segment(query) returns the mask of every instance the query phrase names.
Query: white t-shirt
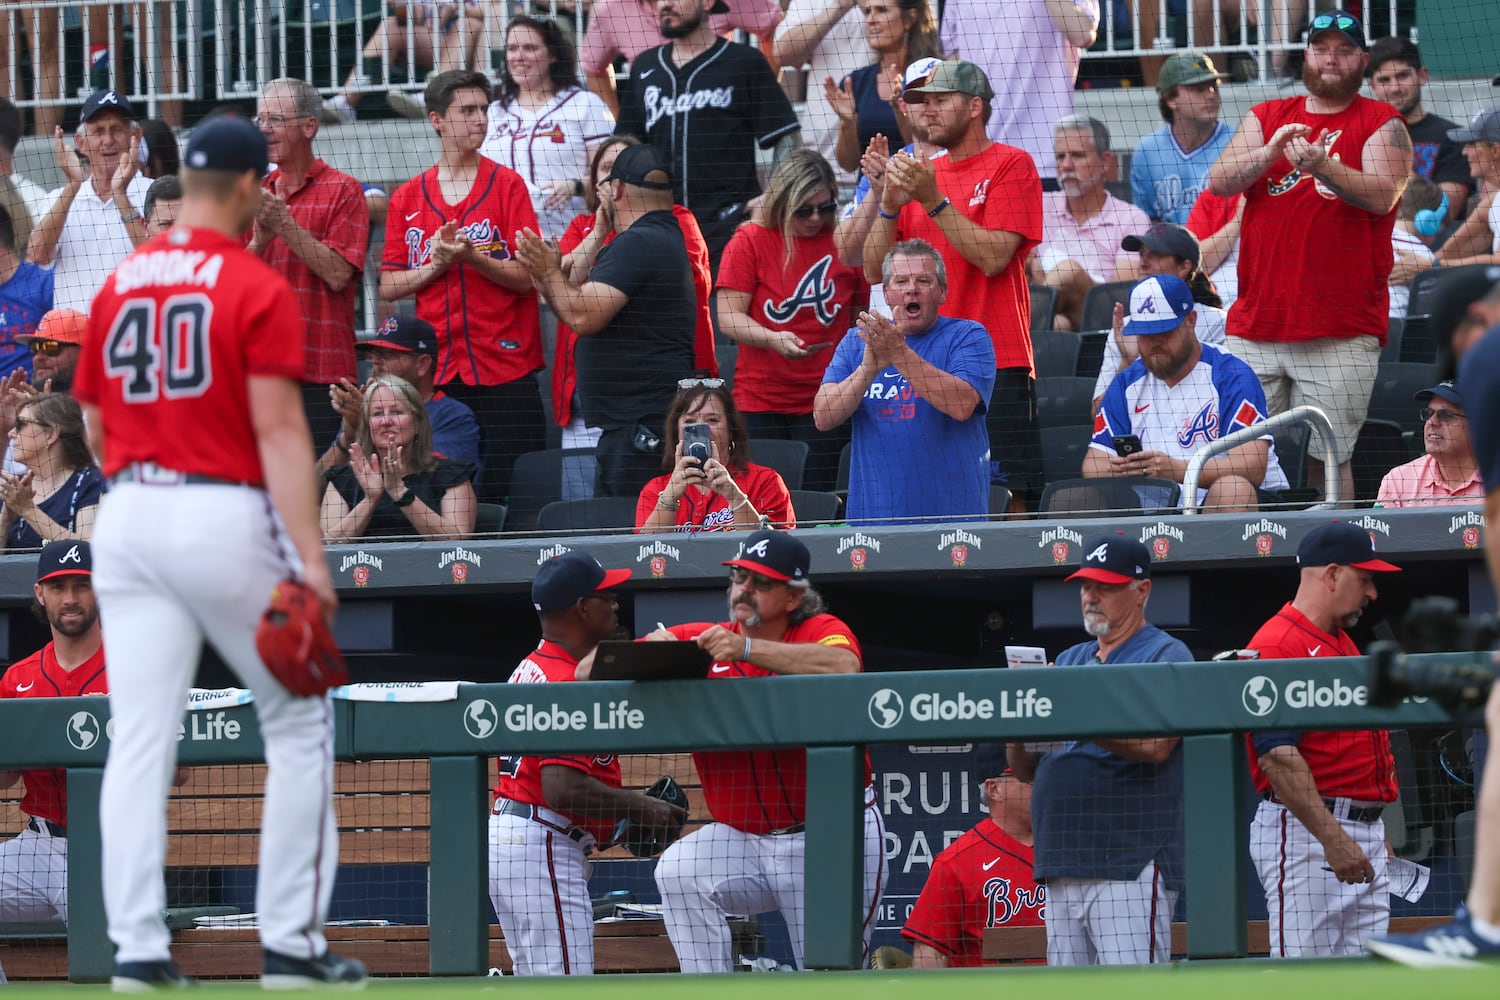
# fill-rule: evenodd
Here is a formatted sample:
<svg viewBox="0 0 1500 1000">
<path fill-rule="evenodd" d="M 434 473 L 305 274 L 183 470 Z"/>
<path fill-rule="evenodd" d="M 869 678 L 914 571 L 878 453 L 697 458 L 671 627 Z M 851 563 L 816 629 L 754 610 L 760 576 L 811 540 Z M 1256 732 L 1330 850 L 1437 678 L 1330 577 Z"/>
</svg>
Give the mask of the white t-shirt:
<svg viewBox="0 0 1500 1000">
<path fill-rule="evenodd" d="M 53 253 L 55 284 L 55 308 L 88 312 L 94 296 L 121 260 L 134 250 L 134 245 L 111 194 L 100 199 L 90 178 L 86 178 L 73 200 Z M 130 183 L 127 190 L 129 202 L 140 213 L 152 179 L 139 174 Z M 61 195 L 63 188 L 58 188 L 49 196 L 48 211 Z"/>
<path fill-rule="evenodd" d="M 1392 230 L 1392 244 L 1394 252 L 1416 255 L 1425 265 L 1430 266 L 1435 259 L 1434 253 L 1417 235 L 1404 231 L 1399 224 Z M 1405 319 L 1408 310 L 1410 290 L 1408 283 L 1392 283 L 1388 284 L 1389 306 L 1389 317 Z"/>
</svg>

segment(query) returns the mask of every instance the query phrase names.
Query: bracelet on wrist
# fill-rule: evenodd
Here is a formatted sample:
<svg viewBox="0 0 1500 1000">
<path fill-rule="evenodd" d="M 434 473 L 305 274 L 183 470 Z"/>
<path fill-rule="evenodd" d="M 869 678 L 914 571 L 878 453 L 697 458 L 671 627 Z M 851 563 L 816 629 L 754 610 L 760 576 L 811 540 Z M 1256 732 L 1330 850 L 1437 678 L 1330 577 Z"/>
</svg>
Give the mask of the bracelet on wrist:
<svg viewBox="0 0 1500 1000">
<path fill-rule="evenodd" d="M 679 509 L 681 503 L 680 499 L 669 501 L 664 493 L 658 496 L 657 505 L 662 509 L 674 511 Z"/>
<path fill-rule="evenodd" d="M 945 196 L 934 208 L 927 212 L 928 218 L 934 218 L 941 213 L 951 205 L 951 200 Z"/>
<path fill-rule="evenodd" d="M 120 212 L 120 218 L 123 224 L 128 224 L 138 221 L 141 221 L 142 217 L 138 212 L 132 210 L 128 212 Z"/>
<path fill-rule="evenodd" d="M 877 206 L 877 212 L 880 217 L 887 220 L 894 220 L 898 218 L 899 212 L 894 214 L 888 213 L 882 208 L 884 207 Z"/>
<path fill-rule="evenodd" d="M 751 638 L 747 636 L 744 639 L 744 644 L 742 658 L 742 662 L 749 662 L 751 659 Z"/>
</svg>

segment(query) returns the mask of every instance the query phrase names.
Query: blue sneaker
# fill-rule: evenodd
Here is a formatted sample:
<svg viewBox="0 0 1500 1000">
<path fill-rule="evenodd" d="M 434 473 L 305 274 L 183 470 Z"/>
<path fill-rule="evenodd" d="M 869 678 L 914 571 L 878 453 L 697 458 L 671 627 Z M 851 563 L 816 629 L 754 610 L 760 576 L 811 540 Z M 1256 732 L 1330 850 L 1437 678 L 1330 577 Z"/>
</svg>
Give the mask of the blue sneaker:
<svg viewBox="0 0 1500 1000">
<path fill-rule="evenodd" d="M 182 974 L 171 960 L 140 962 L 117 962 L 111 981 L 111 991 L 126 993 L 149 993 L 161 989 L 185 988 L 194 982 Z"/>
<path fill-rule="evenodd" d="M 1368 941 L 1365 946 L 1372 954 L 1407 966 L 1419 968 L 1478 968 L 1484 963 L 1500 960 L 1500 943 L 1487 941 L 1474 933 L 1466 906 L 1460 905 L 1452 921 L 1415 934 L 1389 936 Z"/>
<path fill-rule="evenodd" d="M 286 990 L 325 987 L 348 989 L 362 989 L 366 981 L 366 968 L 357 960 L 338 957 L 327 951 L 320 957 L 308 960 L 293 958 L 267 950 L 264 954 L 264 969 L 261 986 L 267 990 Z"/>
</svg>

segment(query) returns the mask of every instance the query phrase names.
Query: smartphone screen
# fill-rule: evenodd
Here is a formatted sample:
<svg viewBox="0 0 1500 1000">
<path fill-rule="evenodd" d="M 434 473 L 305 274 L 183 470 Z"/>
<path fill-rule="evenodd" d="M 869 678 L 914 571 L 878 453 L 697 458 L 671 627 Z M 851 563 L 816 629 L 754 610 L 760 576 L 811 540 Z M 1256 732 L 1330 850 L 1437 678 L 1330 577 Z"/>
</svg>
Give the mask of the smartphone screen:
<svg viewBox="0 0 1500 1000">
<path fill-rule="evenodd" d="M 682 455 L 696 459 L 700 464 L 704 464 L 712 456 L 712 442 L 711 429 L 707 423 L 694 423 L 683 426 L 682 435 Z"/>
<path fill-rule="evenodd" d="M 1127 435 L 1123 436 L 1115 436 L 1112 441 L 1117 454 L 1122 457 L 1128 456 L 1141 452 L 1143 448 L 1139 437 L 1135 435 Z"/>
</svg>

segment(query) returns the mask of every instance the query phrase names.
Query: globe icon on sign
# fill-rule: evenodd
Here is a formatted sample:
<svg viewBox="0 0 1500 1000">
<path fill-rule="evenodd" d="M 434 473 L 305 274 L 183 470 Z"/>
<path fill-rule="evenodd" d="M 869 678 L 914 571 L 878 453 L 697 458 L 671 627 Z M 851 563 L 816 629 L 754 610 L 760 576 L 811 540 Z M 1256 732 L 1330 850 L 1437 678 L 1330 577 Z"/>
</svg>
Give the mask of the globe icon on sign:
<svg viewBox="0 0 1500 1000">
<path fill-rule="evenodd" d="M 79 750 L 87 750 L 97 743 L 99 736 L 99 724 L 93 715 L 84 711 L 74 713 L 69 719 L 67 726 L 67 736 L 70 744 Z"/>
<path fill-rule="evenodd" d="M 498 714 L 494 706 L 488 701 L 484 699 L 477 699 L 469 704 L 465 711 L 463 719 L 466 730 L 474 737 L 478 739 L 483 739 L 490 735 L 496 728 L 498 724 Z"/>
<path fill-rule="evenodd" d="M 884 729 L 891 728 L 899 722 L 904 710 L 903 700 L 897 692 L 888 688 L 882 688 L 872 696 L 868 706 L 868 714 L 872 722 L 878 727 Z"/>
<path fill-rule="evenodd" d="M 1262 717 L 1270 713 L 1277 704 L 1278 694 L 1275 684 L 1267 677 L 1259 675 L 1249 679 L 1242 692 L 1242 700 L 1245 708 L 1253 716 Z"/>
</svg>

